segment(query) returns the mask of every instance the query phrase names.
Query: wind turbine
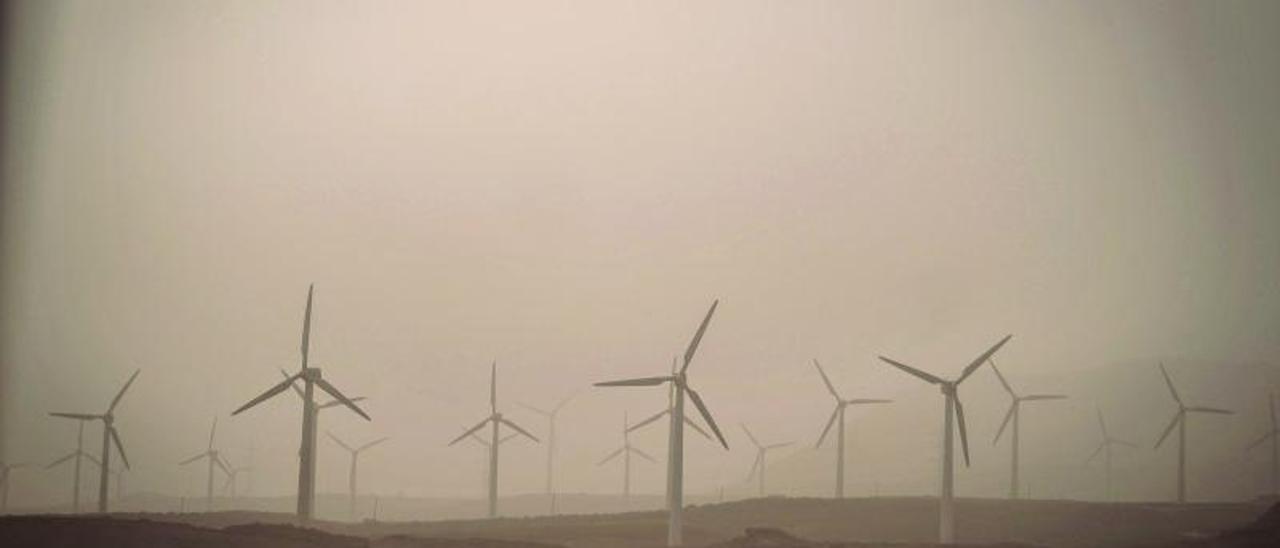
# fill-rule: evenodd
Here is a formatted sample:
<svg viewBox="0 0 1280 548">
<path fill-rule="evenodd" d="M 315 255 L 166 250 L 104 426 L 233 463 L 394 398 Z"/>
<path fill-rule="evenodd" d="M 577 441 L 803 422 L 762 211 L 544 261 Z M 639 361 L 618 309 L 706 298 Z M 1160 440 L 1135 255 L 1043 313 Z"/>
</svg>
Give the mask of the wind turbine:
<svg viewBox="0 0 1280 548">
<path fill-rule="evenodd" d="M 7 513 L 7 504 L 10 486 L 10 474 L 12 470 L 30 466 L 26 463 L 14 463 L 0 462 L 0 514 Z"/>
<path fill-rule="evenodd" d="M 1280 495 L 1280 419 L 1278 419 L 1274 394 L 1269 394 L 1268 398 L 1269 408 L 1270 429 L 1262 436 L 1246 448 L 1246 452 L 1253 450 L 1269 439 L 1271 443 L 1271 470 L 1272 495 Z"/>
<path fill-rule="evenodd" d="M 1087 465 L 1100 454 L 1104 455 L 1105 476 L 1106 494 L 1108 499 L 1112 499 L 1112 454 L 1111 450 L 1114 445 L 1121 445 L 1133 448 L 1137 448 L 1137 446 L 1131 442 L 1111 437 L 1108 431 L 1101 410 L 1097 409 L 1097 416 L 1102 436 L 1102 441 L 1096 449 L 1084 463 Z"/>
<path fill-rule="evenodd" d="M 249 472 L 251 469 L 249 465 L 237 467 L 227 463 L 229 470 L 227 474 L 227 478 L 223 485 L 222 490 L 233 502 L 237 497 L 237 487 L 239 475 L 242 473 Z"/>
<path fill-rule="evenodd" d="M 129 467 L 128 460 L 114 424 L 114 410 L 127 390 L 139 374 L 140 370 L 135 371 L 111 402 L 106 412 L 100 415 L 73 413 L 64 413 L 56 412 L 49 414 L 53 416 L 83 420 L 101 420 L 104 424 L 100 467 L 100 474 L 98 508 L 98 513 L 106 513 L 108 509 L 108 489 L 110 474 L 110 449 L 113 442 L 126 468 Z"/>
<path fill-rule="evenodd" d="M 766 458 L 768 451 L 792 445 L 794 442 L 785 442 L 763 445 L 755 438 L 745 424 L 739 424 L 751 442 L 757 449 L 757 453 L 751 469 L 746 478 L 748 481 L 754 477 L 758 479 L 758 496 L 764 497 L 765 491 L 766 467 L 767 463 Z"/>
<path fill-rule="evenodd" d="M 944 409 L 941 480 L 941 491 L 939 511 L 939 537 L 941 543 L 950 544 L 955 542 L 954 514 L 954 458 L 953 421 L 957 423 L 966 466 L 970 463 L 963 407 L 958 397 L 957 390 L 960 384 L 966 379 L 1011 339 L 1012 335 L 1007 335 L 966 367 L 957 379 L 949 381 L 883 356 L 878 359 L 907 373 L 939 387 L 945 399 Z"/>
<path fill-rule="evenodd" d="M 630 431 L 635 431 L 655 422 L 665 416 L 667 416 L 674 410 L 675 404 L 675 396 L 676 388 L 673 382 L 670 386 L 668 392 L 668 404 L 666 408 L 659 412 L 630 427 Z M 709 441 L 714 441 L 714 438 L 694 421 L 687 416 L 683 418 L 684 424 L 691 428 Z M 671 375 L 674 377 L 677 371 L 679 356 L 673 356 L 671 368 Z"/>
<path fill-rule="evenodd" d="M 1228 410 L 1215 408 L 1185 405 L 1176 390 L 1162 362 L 1159 367 L 1163 377 L 1178 408 L 1172 420 L 1154 446 L 1158 449 L 1176 426 L 1178 430 L 1179 445 L 1178 452 L 1177 503 L 1186 503 L 1186 485 L 1185 481 L 1186 461 L 1186 417 L 1188 413 L 1234 414 Z"/>
<path fill-rule="evenodd" d="M 622 432 L 623 436 L 623 445 L 619 448 L 602 459 L 596 465 L 601 466 L 611 461 L 620 456 L 623 456 L 623 471 L 624 475 L 623 482 L 623 490 L 624 506 L 629 509 L 630 505 L 631 456 L 634 454 L 652 463 L 656 463 L 655 459 L 646 453 L 632 446 L 629 439 L 629 429 L 627 416 L 624 412 L 624 419 Z"/>
<path fill-rule="evenodd" d="M 1015 392 L 1000 372 L 993 361 L 989 359 L 993 371 L 1011 398 L 1011 404 L 993 441 L 993 446 L 997 443 L 1012 420 L 1011 461 L 1010 499 L 1020 499 L 1019 485 L 1020 419 L 1020 410 L 1023 402 L 1067 399 L 1067 396 L 1054 394 L 1049 395 L 1037 394 L 1021 396 Z"/>
<path fill-rule="evenodd" d="M 517 403 L 527 409 L 543 416 L 548 420 L 548 431 L 546 483 L 545 490 L 550 502 L 550 515 L 556 515 L 556 499 L 553 480 L 554 472 L 553 462 L 557 447 L 556 422 L 559 411 L 577 395 L 577 391 L 566 397 L 549 410 L 545 410 L 522 403 Z"/>
<path fill-rule="evenodd" d="M 345 405 L 343 401 L 335 398 L 323 403 L 312 404 L 311 408 L 313 428 L 318 432 L 319 430 L 319 417 L 321 411 L 341 405 Z M 305 402 L 306 398 L 305 393 L 302 388 L 298 387 L 296 382 L 292 382 L 290 386 L 301 401 Z M 362 396 L 355 396 L 347 399 L 353 403 L 364 401 L 368 398 Z M 280 371 L 284 379 L 291 379 L 289 373 L 282 368 Z"/>
<path fill-rule="evenodd" d="M 297 508 L 297 516 L 304 522 L 310 520 L 314 513 L 315 490 L 316 446 L 316 416 L 314 396 L 315 387 L 319 388 L 366 420 L 371 420 L 369 416 L 335 387 L 323 379 L 321 370 L 308 365 L 310 327 L 314 285 L 310 285 L 308 292 L 301 342 L 301 368 L 298 372 L 282 381 L 234 411 L 232 415 L 236 415 L 288 389 L 297 380 L 301 379 L 305 385 L 302 390 L 303 404 L 301 441 L 299 453 L 299 470 Z"/>
<path fill-rule="evenodd" d="M 710 307 L 686 350 L 682 367 L 670 376 L 651 377 L 596 383 L 596 386 L 653 386 L 671 382 L 674 389 L 674 406 L 670 409 L 668 457 L 667 492 L 669 518 L 668 529 L 668 546 L 682 546 L 683 470 L 683 426 L 685 422 L 684 397 L 687 393 L 722 445 L 728 450 L 727 443 L 699 395 L 687 382 L 687 370 L 718 304 L 718 299 Z"/>
<path fill-rule="evenodd" d="M 207 449 L 179 463 L 180 467 L 202 459 L 207 459 L 206 504 L 206 511 L 210 513 L 213 509 L 214 479 L 215 466 L 228 476 L 231 474 L 229 467 L 221 457 L 218 450 L 214 448 L 214 440 L 218 418 L 214 417 L 209 436 Z"/>
<path fill-rule="evenodd" d="M 500 439 L 500 426 L 505 425 L 536 442 L 541 443 L 537 438 L 506 418 L 497 410 L 496 401 L 496 360 L 491 367 L 491 385 L 490 396 L 491 414 L 448 444 L 451 446 L 462 440 L 467 438 L 487 425 L 492 425 L 491 438 L 489 449 L 488 506 L 488 516 L 494 519 L 497 515 L 498 466 Z"/>
<path fill-rule="evenodd" d="M 77 418 L 78 423 L 78 433 L 76 450 L 69 454 L 54 461 L 45 467 L 47 470 L 74 458 L 74 471 L 72 509 L 73 513 L 79 513 L 80 506 L 79 506 L 81 491 L 80 483 L 82 459 L 87 458 L 95 463 L 98 463 L 97 459 L 91 455 L 83 451 L 83 440 L 84 426 L 87 421 L 93 419 Z"/>
<path fill-rule="evenodd" d="M 815 449 L 821 447 L 832 426 L 838 422 L 835 497 L 840 499 L 844 498 L 845 477 L 845 455 L 846 429 L 845 425 L 846 407 L 852 405 L 889 403 L 893 400 L 879 399 L 846 399 L 841 396 L 825 373 L 818 361 L 814 358 L 813 362 L 819 373 L 826 387 L 835 400 L 835 408 L 815 445 Z"/>
<path fill-rule="evenodd" d="M 349 511 L 350 519 L 355 520 L 356 513 L 357 491 L 357 466 L 359 454 L 364 451 L 388 440 L 390 437 L 383 437 L 354 448 L 341 440 L 331 432 L 326 431 L 326 434 L 336 443 L 349 452 L 351 459 L 349 471 Z"/>
</svg>

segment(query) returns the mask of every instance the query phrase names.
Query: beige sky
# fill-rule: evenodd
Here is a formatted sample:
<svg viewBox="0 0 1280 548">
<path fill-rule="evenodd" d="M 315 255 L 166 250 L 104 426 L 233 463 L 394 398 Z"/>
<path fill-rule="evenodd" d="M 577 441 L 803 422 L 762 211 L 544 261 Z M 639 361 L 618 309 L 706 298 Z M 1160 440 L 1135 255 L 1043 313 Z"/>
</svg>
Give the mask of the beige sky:
<svg viewBox="0 0 1280 548">
<path fill-rule="evenodd" d="M 138 489 L 185 490 L 196 473 L 171 465 L 199 448 L 211 416 L 224 416 L 227 450 L 259 449 L 268 492 L 290 489 L 298 406 L 287 398 L 234 420 L 225 415 L 295 365 L 306 284 L 318 284 L 313 357 L 341 388 L 371 397 L 372 426 L 337 416 L 327 424 L 357 440 L 392 434 L 370 488 L 419 494 L 469 494 L 476 477 L 438 470 L 473 465 L 473 452 L 443 448 L 450 435 L 483 416 L 486 364 L 499 359 L 504 401 L 550 402 L 594 380 L 661 373 L 715 297 L 724 301 L 691 373 L 721 422 L 761 421 L 772 437 L 812 438 L 828 410 L 807 360 L 824 358 L 846 384 L 904 399 L 899 412 L 935 414 L 936 398 L 872 360 L 883 353 L 950 375 L 1005 333 L 1016 334 L 1002 360 L 1047 379 L 1169 358 L 1212 393 L 1219 365 L 1226 385 L 1256 388 L 1239 405 L 1255 405 L 1268 378 L 1243 377 L 1229 365 L 1272 363 L 1280 347 L 1280 214 L 1279 7 L 1273 2 L 815 3 L 145 2 L 18 2 L 8 19 L 4 114 L 3 269 L 0 284 L 0 404 L 5 458 L 44 460 L 68 450 L 74 427 L 44 417 L 52 409 L 95 411 L 136 366 L 144 371 L 122 408 L 121 431 L 139 467 Z M 608 451 L 623 410 L 641 414 L 665 400 L 659 390 L 584 394 L 565 453 L 565 488 L 586 491 L 612 489 L 614 474 L 583 466 Z M 531 492 L 540 486 L 539 449 L 517 447 L 505 492 Z M 696 448 L 690 454 L 694 488 L 725 458 L 745 471 L 751 455 Z M 64 477 L 48 473 L 21 488 L 33 504 L 61 500 Z M 1167 418 L 1162 408 L 1132 419 L 1146 438 Z M 899 476 L 933 482 L 927 459 L 910 460 Z M 1082 393 L 1072 415 L 1089 428 L 1094 395 Z M 969 403 L 999 418 L 1003 400 Z M 931 448 L 937 432 L 921 429 L 915 441 Z M 874 429 L 895 432 L 892 414 Z"/>
</svg>

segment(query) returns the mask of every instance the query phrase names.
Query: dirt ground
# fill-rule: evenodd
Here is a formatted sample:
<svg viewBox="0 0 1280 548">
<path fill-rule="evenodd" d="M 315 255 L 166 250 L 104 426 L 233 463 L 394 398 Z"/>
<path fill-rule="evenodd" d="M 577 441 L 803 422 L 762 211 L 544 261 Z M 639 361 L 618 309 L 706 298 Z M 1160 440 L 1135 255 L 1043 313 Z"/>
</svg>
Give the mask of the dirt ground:
<svg viewBox="0 0 1280 548">
<path fill-rule="evenodd" d="M 316 522 L 306 529 L 291 525 L 291 515 L 244 512 L 204 514 L 114 514 L 109 517 L 19 516 L 0 518 L 0 544 L 7 546 L 55 547 L 88 546 L 156 547 L 167 546 L 202 548 L 206 546 L 265 547 L 440 547 L 502 548 L 563 546 L 569 548 L 645 548 L 665 545 L 665 517 L 662 512 L 543 517 L 485 520 L 359 523 Z M 957 509 L 958 540 L 969 546 L 1049 546 L 1146 547 L 1169 546 L 1280 546 L 1280 509 L 1263 503 L 1185 505 L 963 499 Z M 686 512 L 685 544 L 726 548 L 849 546 L 929 546 L 936 537 L 936 500 L 927 498 L 823 499 L 767 498 L 691 507 Z"/>
</svg>

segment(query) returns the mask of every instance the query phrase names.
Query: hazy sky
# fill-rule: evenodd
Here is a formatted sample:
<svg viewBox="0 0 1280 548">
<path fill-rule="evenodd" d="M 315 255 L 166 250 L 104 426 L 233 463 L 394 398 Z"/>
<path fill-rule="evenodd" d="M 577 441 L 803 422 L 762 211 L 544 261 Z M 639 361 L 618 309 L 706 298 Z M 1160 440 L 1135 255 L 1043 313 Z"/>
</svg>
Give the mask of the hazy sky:
<svg viewBox="0 0 1280 548">
<path fill-rule="evenodd" d="M 1154 363 L 1167 358 L 1193 391 L 1252 390 L 1215 403 L 1238 406 L 1231 451 L 1259 425 L 1263 389 L 1280 378 L 1230 366 L 1273 363 L 1280 346 L 1280 5 L 1275 2 L 453 2 L 13 2 L 6 31 L 0 293 L 0 452 L 6 460 L 49 460 L 71 449 L 75 425 L 46 417 L 53 410 L 100 412 L 135 366 L 143 372 L 118 411 L 121 432 L 138 471 L 130 488 L 194 493 L 204 472 L 174 465 L 202 448 L 211 417 L 220 415 L 223 446 L 235 460 L 254 444 L 262 491 L 284 494 L 293 488 L 299 405 L 288 395 L 234 419 L 227 414 L 295 367 L 307 283 L 317 284 L 312 359 L 347 394 L 368 396 L 372 425 L 335 411 L 321 425 L 356 441 L 391 435 L 363 480 L 368 489 L 424 495 L 474 495 L 478 482 L 474 450 L 443 445 L 485 415 L 488 363 L 499 360 L 501 400 L 519 422 L 542 433 L 546 425 L 513 402 L 547 405 L 593 381 L 663 373 L 714 298 L 723 300 L 690 374 L 736 446 L 728 456 L 701 445 L 689 449 L 690 489 L 710 489 L 717 467 L 744 474 L 752 459 L 736 423 L 754 422 L 761 437 L 812 441 L 830 409 L 808 359 L 822 358 L 842 385 L 901 400 L 871 430 L 898 434 L 925 454 L 883 458 L 926 491 L 935 480 L 937 393 L 873 360 L 882 353 L 949 376 L 1007 332 L 1016 335 L 999 357 L 1014 376 L 1059 380 L 1105 368 L 1150 367 L 1150 382 L 1111 389 L 1143 391 L 1158 405 L 1128 419 L 1146 447 L 1168 417 Z M 567 410 L 561 479 L 565 490 L 613 490 L 617 472 L 588 466 L 613 448 L 623 411 L 644 416 L 666 404 L 663 390 L 590 390 Z M 540 489 L 541 448 L 514 446 L 504 494 Z M 66 474 L 40 473 L 16 487 L 15 504 L 65 501 Z M 1005 406 L 985 373 L 972 401 L 974 428 L 989 436 Z M 320 490 L 342 489 L 344 457 L 322 439 Z M 1063 416 L 1091 436 L 1094 394 L 1083 393 Z M 652 493 L 661 490 L 659 465 L 637 479 Z M 666 442 L 657 430 L 639 441 L 659 455 Z"/>
</svg>

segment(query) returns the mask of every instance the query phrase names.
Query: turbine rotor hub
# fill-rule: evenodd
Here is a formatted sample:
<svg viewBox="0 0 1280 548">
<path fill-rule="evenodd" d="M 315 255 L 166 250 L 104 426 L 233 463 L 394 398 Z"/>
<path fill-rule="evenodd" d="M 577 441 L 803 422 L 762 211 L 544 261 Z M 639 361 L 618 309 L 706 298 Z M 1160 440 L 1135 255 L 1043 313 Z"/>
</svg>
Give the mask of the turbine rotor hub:
<svg viewBox="0 0 1280 548">
<path fill-rule="evenodd" d="M 314 367 L 309 367 L 303 371 L 301 375 L 304 380 L 311 381 L 319 380 L 321 377 L 321 369 Z"/>
</svg>

